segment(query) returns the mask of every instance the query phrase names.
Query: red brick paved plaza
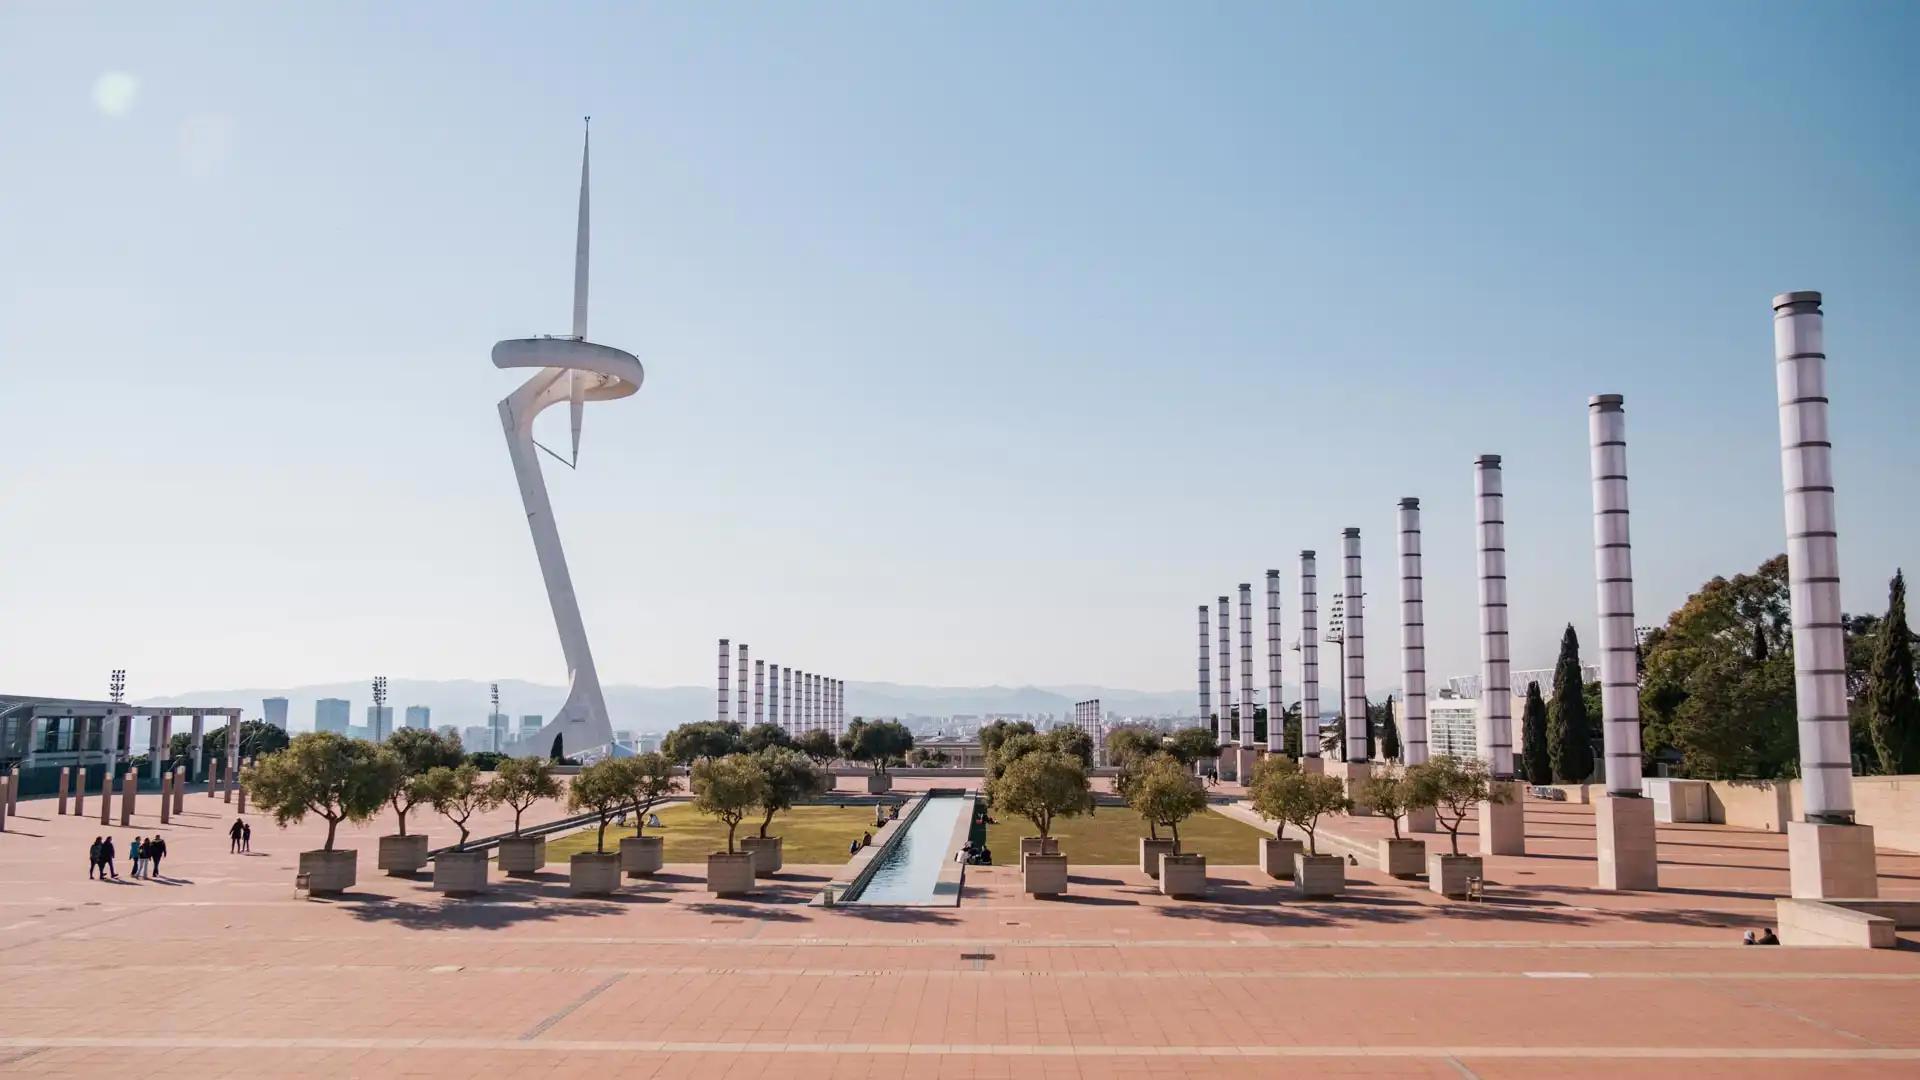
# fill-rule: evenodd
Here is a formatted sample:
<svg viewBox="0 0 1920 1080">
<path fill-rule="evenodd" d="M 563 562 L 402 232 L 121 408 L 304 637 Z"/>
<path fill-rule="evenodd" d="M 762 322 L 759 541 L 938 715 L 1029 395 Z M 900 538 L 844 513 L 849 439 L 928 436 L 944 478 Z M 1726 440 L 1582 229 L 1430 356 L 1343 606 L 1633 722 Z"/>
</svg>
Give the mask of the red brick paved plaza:
<svg viewBox="0 0 1920 1080">
<path fill-rule="evenodd" d="M 291 884 L 297 851 L 319 844 L 314 822 L 283 832 L 255 814 L 253 856 L 226 852 L 232 807 L 196 794 L 170 827 L 144 816 L 114 834 L 123 854 L 132 835 L 165 832 L 168 882 L 87 882 L 84 857 L 98 820 L 55 817 L 50 799 L 23 802 L 0 846 L 0 1071 L 25 1075 L 170 1076 L 1005 1077 L 1417 1075 L 1447 1077 L 1920 1075 L 1920 952 L 1740 947 L 1740 930 L 1771 922 L 1771 898 L 1786 889 L 1784 837 L 1707 825 L 1661 827 L 1664 892 L 1614 895 L 1593 892 L 1589 808 L 1529 803 L 1530 857 L 1490 859 L 1488 903 L 1453 902 L 1360 867 L 1339 902 L 1294 902 L 1247 866 L 1212 868 L 1213 896 L 1197 903 L 1162 899 L 1132 867 L 1081 867 L 1065 901 L 1025 898 L 1014 868 L 975 870 L 958 909 L 825 909 L 803 906 L 836 867 L 792 867 L 751 900 L 717 901 L 703 891 L 700 866 L 678 866 L 607 901 L 569 898 L 562 864 L 473 900 L 444 900 L 423 880 L 388 878 L 373 868 L 374 839 L 391 820 L 343 830 L 344 844 L 361 850 L 359 890 L 340 901 L 295 900 Z M 1920 892 L 1920 857 L 1882 853 L 1883 895 Z M 1360 839 L 1385 827 L 1368 819 L 1338 822 L 1333 831 Z M 452 837 L 442 821 L 416 817 L 441 843 Z"/>
</svg>

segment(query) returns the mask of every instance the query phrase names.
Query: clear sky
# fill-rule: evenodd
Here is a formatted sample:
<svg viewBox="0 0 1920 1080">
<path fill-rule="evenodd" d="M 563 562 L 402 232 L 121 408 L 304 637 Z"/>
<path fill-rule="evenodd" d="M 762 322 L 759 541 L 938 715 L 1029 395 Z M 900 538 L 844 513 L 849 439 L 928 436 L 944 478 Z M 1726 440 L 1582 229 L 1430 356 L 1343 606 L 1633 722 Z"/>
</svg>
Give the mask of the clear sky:
<svg viewBox="0 0 1920 1080">
<path fill-rule="evenodd" d="M 751 642 L 760 657 L 850 678 L 942 683 L 1086 682 L 1173 689 L 1193 680 L 1194 606 L 1280 567 L 1292 626 L 1298 549 L 1317 547 L 1329 572 L 1343 525 L 1365 530 L 1375 685 L 1398 684 L 1393 507 L 1406 494 L 1426 504 L 1429 667 L 1440 677 L 1476 667 L 1471 460 L 1506 455 L 1516 663 L 1548 665 L 1562 623 L 1595 634 L 1584 402 L 1599 391 L 1627 396 L 1641 621 L 1657 622 L 1705 577 L 1748 569 L 1784 547 L 1768 300 L 1789 288 L 1826 291 L 1845 602 L 1879 611 L 1894 566 L 1920 567 L 1915 364 L 1920 345 L 1920 8 L 1906 4 L 987 4 L 953 5 L 39 4 L 0 7 L 0 689 L 98 696 L 113 665 L 143 694 L 370 676 L 565 678 L 494 406 L 521 378 L 488 363 L 495 339 L 567 329 L 580 115 L 594 114 L 595 236 L 591 337 L 636 352 L 649 368 L 640 396 L 589 408 L 580 472 L 547 474 L 605 682 L 706 682 L 718 635 Z"/>
</svg>

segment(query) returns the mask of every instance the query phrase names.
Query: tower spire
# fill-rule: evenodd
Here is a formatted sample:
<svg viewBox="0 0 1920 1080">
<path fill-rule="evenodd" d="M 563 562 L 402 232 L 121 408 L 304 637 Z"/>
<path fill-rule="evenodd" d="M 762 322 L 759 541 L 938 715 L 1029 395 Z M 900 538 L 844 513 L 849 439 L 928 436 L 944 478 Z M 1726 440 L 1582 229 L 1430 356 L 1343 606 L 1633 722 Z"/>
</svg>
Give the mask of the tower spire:
<svg viewBox="0 0 1920 1080">
<path fill-rule="evenodd" d="M 574 339 L 584 340 L 586 335 L 589 274 L 590 218 L 589 160 L 590 156 L 590 115 L 583 118 L 583 147 L 576 240 L 572 329 Z M 580 371 L 569 371 L 569 392 L 572 464 L 577 465 L 584 411 L 586 378 Z"/>
</svg>

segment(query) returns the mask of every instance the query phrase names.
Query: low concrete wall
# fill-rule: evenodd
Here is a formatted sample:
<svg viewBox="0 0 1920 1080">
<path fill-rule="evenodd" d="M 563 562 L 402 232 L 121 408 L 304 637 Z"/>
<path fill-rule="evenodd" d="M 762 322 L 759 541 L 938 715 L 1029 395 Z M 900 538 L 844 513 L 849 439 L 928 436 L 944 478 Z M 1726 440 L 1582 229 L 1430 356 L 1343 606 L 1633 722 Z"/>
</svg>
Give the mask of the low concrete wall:
<svg viewBox="0 0 1920 1080">
<path fill-rule="evenodd" d="M 1787 822 L 1791 819 L 1793 799 L 1789 784 L 1766 781 L 1715 781 L 1708 784 L 1708 809 L 1710 822 L 1754 829 L 1776 833 L 1786 833 Z"/>
<path fill-rule="evenodd" d="M 1854 777 L 1853 788 L 1857 822 L 1874 827 L 1876 847 L 1920 853 L 1920 775 Z M 1714 781 L 1709 784 L 1709 821 L 1784 834 L 1787 822 L 1804 813 L 1800 781 Z"/>
</svg>

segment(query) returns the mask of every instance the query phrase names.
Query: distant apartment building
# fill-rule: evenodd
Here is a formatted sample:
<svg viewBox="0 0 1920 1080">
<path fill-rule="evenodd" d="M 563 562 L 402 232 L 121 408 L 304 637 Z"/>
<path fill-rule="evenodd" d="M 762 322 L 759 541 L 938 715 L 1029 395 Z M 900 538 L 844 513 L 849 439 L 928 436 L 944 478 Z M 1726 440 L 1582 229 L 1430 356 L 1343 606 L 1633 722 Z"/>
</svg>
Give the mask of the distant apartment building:
<svg viewBox="0 0 1920 1080">
<path fill-rule="evenodd" d="M 503 751 L 512 739 L 510 728 L 510 719 L 505 713 L 490 713 L 488 725 L 490 732 L 488 743 L 483 749 L 499 752 Z"/>
<path fill-rule="evenodd" d="M 392 706 L 368 706 L 367 711 L 367 729 L 370 733 L 371 742 L 383 742 L 391 735 L 393 714 Z"/>
<path fill-rule="evenodd" d="M 527 714 L 520 717 L 518 737 L 525 738 L 538 733 L 544 723 L 543 717 L 537 714 Z"/>
<path fill-rule="evenodd" d="M 430 715 L 430 707 L 418 705 L 406 707 L 405 714 L 405 727 L 425 730 L 431 728 Z"/>
<path fill-rule="evenodd" d="M 284 697 L 270 697 L 263 700 L 263 716 L 266 723 L 283 731 L 287 730 L 289 701 Z"/>
<path fill-rule="evenodd" d="M 315 730 L 319 732 L 331 732 L 344 735 L 348 733 L 350 722 L 350 702 L 344 699 L 322 698 L 317 701 L 315 707 Z"/>
<path fill-rule="evenodd" d="M 434 729 L 437 734 L 444 737 L 452 738 L 456 738 L 460 737 L 460 731 L 455 725 L 449 724 L 441 724 Z"/>
<path fill-rule="evenodd" d="M 465 728 L 462 733 L 462 746 L 468 752 L 486 752 L 495 750 L 494 728 L 484 725 L 473 725 Z"/>
<path fill-rule="evenodd" d="M 1451 696 L 1451 691 L 1442 691 L 1440 695 L 1428 699 L 1428 736 L 1429 754 L 1435 756 L 1446 754 L 1461 757 L 1473 757 L 1478 755 L 1478 736 L 1477 731 L 1479 708 L 1478 700 Z"/>
</svg>

